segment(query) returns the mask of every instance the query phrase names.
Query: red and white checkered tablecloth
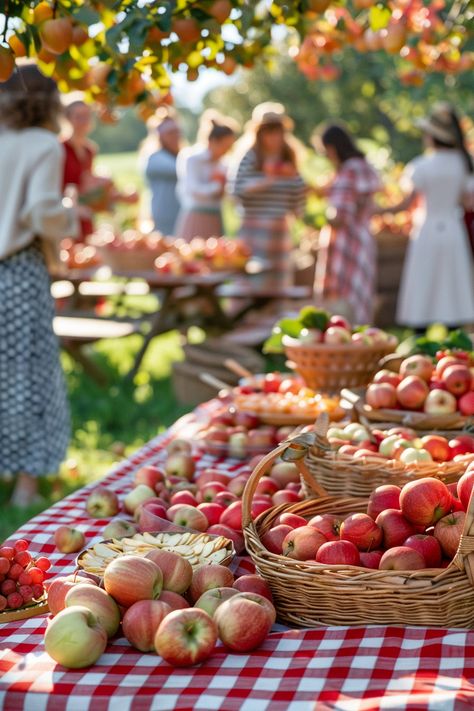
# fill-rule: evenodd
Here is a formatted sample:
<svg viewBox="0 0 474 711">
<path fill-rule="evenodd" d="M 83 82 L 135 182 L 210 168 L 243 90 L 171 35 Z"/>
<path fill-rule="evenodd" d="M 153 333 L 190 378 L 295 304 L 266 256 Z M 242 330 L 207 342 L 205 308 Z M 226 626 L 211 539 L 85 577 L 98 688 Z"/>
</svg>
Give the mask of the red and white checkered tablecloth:
<svg viewBox="0 0 474 711">
<path fill-rule="evenodd" d="M 6 711 L 207 711 L 317 711 L 327 709 L 346 711 L 365 711 L 372 709 L 454 711 L 474 708 L 474 633 L 466 630 L 446 630 L 373 626 L 355 628 L 337 627 L 293 631 L 278 625 L 261 648 L 250 654 L 232 654 L 220 644 L 207 664 L 189 669 L 174 669 L 154 655 L 137 653 L 120 637 L 115 638 L 95 666 L 84 670 L 67 670 L 54 662 L 45 652 L 42 642 L 46 623 L 46 615 L 14 623 L 0 624 L 0 708 Z M 90 486 L 73 494 L 25 524 L 12 538 L 25 537 L 33 541 L 32 550 L 46 554 L 54 561 L 53 574 L 73 572 L 75 556 L 56 553 L 52 535 L 59 524 L 71 524 L 83 530 L 89 543 L 100 539 L 100 532 L 108 521 L 87 518 L 84 505 Z M 139 465 L 163 461 L 163 447 L 172 435 L 189 433 L 214 407 L 209 403 L 181 420 L 168 432 L 152 441 L 102 481 L 121 495 L 130 488 L 131 474 Z M 222 460 L 216 464 L 227 472 L 238 472 L 241 465 L 236 461 Z M 237 563 L 238 572 L 253 570 L 250 561 L 241 558 Z M 203 457 L 197 466 L 201 468 L 217 463 L 212 457 Z"/>
</svg>

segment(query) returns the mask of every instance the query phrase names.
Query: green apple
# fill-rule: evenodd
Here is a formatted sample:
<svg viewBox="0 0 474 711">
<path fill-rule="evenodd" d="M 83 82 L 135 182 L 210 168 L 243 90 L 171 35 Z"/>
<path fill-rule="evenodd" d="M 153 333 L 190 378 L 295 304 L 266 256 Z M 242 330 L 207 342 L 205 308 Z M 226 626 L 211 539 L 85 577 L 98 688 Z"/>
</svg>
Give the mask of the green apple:
<svg viewBox="0 0 474 711">
<path fill-rule="evenodd" d="M 417 462 L 429 462 L 433 461 L 431 455 L 427 450 L 423 449 L 417 449 L 413 447 L 408 447 L 405 451 L 401 453 L 400 457 L 400 461 L 406 464 Z"/>
<path fill-rule="evenodd" d="M 57 662 L 68 668 L 77 669 L 94 665 L 105 650 L 107 643 L 107 633 L 90 610 L 83 606 L 72 606 L 61 611 L 50 621 L 46 630 L 44 641 L 46 652 Z"/>
</svg>

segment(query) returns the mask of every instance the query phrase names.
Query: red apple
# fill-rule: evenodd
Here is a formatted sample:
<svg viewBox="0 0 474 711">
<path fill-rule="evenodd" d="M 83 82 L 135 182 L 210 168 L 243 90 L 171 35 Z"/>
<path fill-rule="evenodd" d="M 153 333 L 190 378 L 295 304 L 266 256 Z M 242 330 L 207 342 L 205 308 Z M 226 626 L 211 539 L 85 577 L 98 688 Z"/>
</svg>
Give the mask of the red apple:
<svg viewBox="0 0 474 711">
<path fill-rule="evenodd" d="M 190 607 L 189 603 L 184 597 L 178 594 L 171 591 L 167 591 L 163 590 L 159 597 L 159 601 L 165 603 L 170 607 L 172 611 L 179 609 L 184 609 Z"/>
<path fill-rule="evenodd" d="M 73 575 L 72 575 L 70 576 L 60 576 L 45 582 L 45 586 L 47 593 L 48 604 L 50 612 L 53 616 L 65 608 L 65 599 L 68 592 L 76 585 L 84 583 L 93 586 L 97 585 L 93 580 Z"/>
<path fill-rule="evenodd" d="M 163 619 L 156 633 L 154 643 L 156 652 L 167 662 L 173 666 L 191 666 L 206 661 L 211 655 L 217 640 L 217 627 L 209 615 L 199 608 L 189 608 L 191 609 L 177 610 L 172 612 Z"/>
<path fill-rule="evenodd" d="M 107 634 L 92 612 L 85 607 L 77 605 L 60 611 L 48 624 L 44 639 L 45 650 L 53 660 L 67 668 L 74 669 L 87 667 L 95 664 L 105 650 L 107 643 Z"/>
<path fill-rule="evenodd" d="M 369 515 L 362 513 L 355 513 L 350 515 L 342 522 L 340 530 L 340 536 L 341 540 L 347 540 L 353 543 L 360 551 L 368 551 L 378 548 L 382 542 L 383 534 L 382 530 Z"/>
<path fill-rule="evenodd" d="M 171 496 L 170 503 L 172 505 L 180 504 L 184 504 L 196 507 L 198 503 L 195 496 L 189 491 L 185 490 L 176 492 Z"/>
<path fill-rule="evenodd" d="M 211 503 L 202 503 L 197 506 L 197 510 L 201 511 L 205 516 L 210 526 L 211 525 L 219 523 L 220 518 L 225 509 L 218 504 L 210 502 Z"/>
<path fill-rule="evenodd" d="M 154 641 L 158 628 L 162 621 L 172 610 L 171 606 L 160 600 L 142 600 L 135 603 L 127 609 L 124 615 L 122 625 L 123 633 L 129 643 L 135 648 L 143 652 L 150 652 L 155 650 Z"/>
<path fill-rule="evenodd" d="M 289 462 L 280 462 L 272 466 L 270 473 L 270 477 L 282 488 L 286 487 L 290 483 L 295 483 L 299 484 L 300 480 L 300 474 L 296 464 Z"/>
<path fill-rule="evenodd" d="M 165 477 L 163 471 L 152 465 L 148 465 L 140 468 L 136 472 L 134 478 L 134 484 L 136 485 L 143 484 L 155 490 L 155 488 L 158 484 L 163 482 Z"/>
<path fill-rule="evenodd" d="M 386 509 L 379 514 L 376 519 L 376 523 L 382 528 L 383 534 L 383 544 L 385 548 L 390 548 L 396 546 L 401 546 L 407 538 L 417 532 L 415 526 L 406 519 L 400 510 L 392 509 Z"/>
<path fill-rule="evenodd" d="M 226 646 L 233 651 L 240 652 L 248 652 L 260 646 L 266 638 L 272 626 L 272 619 L 267 606 L 271 604 L 260 596 L 247 593 L 240 593 L 219 606 L 215 614 L 215 618 L 218 628 L 219 637 Z"/>
<path fill-rule="evenodd" d="M 463 456 L 472 453 L 474 449 L 473 445 L 471 443 L 473 438 L 460 435 L 450 440 L 448 444 L 450 453 L 450 458 L 453 459 L 458 456 Z"/>
<path fill-rule="evenodd" d="M 232 587 L 234 582 L 234 577 L 231 571 L 227 567 L 217 564 L 211 564 L 207 565 L 201 565 L 194 570 L 190 587 L 189 588 L 189 597 L 195 603 L 203 593 L 213 588 L 224 587 Z"/>
<path fill-rule="evenodd" d="M 162 573 L 163 579 L 162 589 L 182 594 L 189 588 L 193 575 L 193 569 L 190 563 L 184 558 L 178 554 L 170 551 L 158 549 L 150 551 L 146 554 L 145 558 L 152 560 L 160 569 Z"/>
<path fill-rule="evenodd" d="M 224 508 L 228 508 L 232 504 L 238 501 L 238 497 L 230 491 L 226 491 L 224 492 L 220 492 L 215 496 L 214 503 L 218 504 Z"/>
<path fill-rule="evenodd" d="M 162 589 L 162 583 L 163 577 L 160 568 L 152 561 L 139 556 L 129 555 L 123 555 L 112 560 L 105 569 L 103 580 L 105 590 L 114 598 L 119 605 L 127 607 L 140 600 L 149 600 L 158 598 Z"/>
<path fill-rule="evenodd" d="M 410 547 L 404 546 L 397 546 L 391 548 L 384 553 L 381 559 L 379 566 L 379 570 L 392 570 L 403 571 L 424 569 L 426 566 L 425 560 L 420 552 Z"/>
<path fill-rule="evenodd" d="M 345 329 L 348 331 L 353 331 L 350 323 L 344 316 L 340 315 L 332 315 L 329 319 L 328 326 L 337 326 Z"/>
<path fill-rule="evenodd" d="M 227 587 L 221 587 L 219 588 L 214 588 L 203 593 L 194 605 L 195 608 L 199 608 L 203 610 L 213 618 L 218 607 L 224 602 L 239 593 L 239 591 L 233 588 Z"/>
<path fill-rule="evenodd" d="M 445 370 L 452 365 L 456 365 L 462 363 L 456 357 L 448 355 L 441 358 L 436 365 L 435 375 L 437 380 L 442 380 L 443 375 Z"/>
<path fill-rule="evenodd" d="M 469 367 L 466 365 L 457 364 L 455 365 L 451 365 L 444 369 L 442 376 L 442 381 L 446 386 L 447 390 L 456 397 L 460 397 L 469 391 L 471 386 L 471 373 Z"/>
<path fill-rule="evenodd" d="M 79 551 L 85 546 L 85 537 L 83 533 L 77 529 L 65 525 L 57 527 L 54 533 L 54 541 L 57 548 L 61 553 L 71 553 Z"/>
<path fill-rule="evenodd" d="M 415 534 L 407 538 L 403 545 L 419 552 L 424 557 L 426 568 L 434 568 L 439 567 L 442 555 L 440 546 L 436 538 L 432 535 L 420 534 Z"/>
<path fill-rule="evenodd" d="M 269 477 L 263 477 L 258 483 L 256 489 L 256 494 L 262 494 L 271 496 L 277 492 L 280 488 L 278 484 L 273 480 Z"/>
<path fill-rule="evenodd" d="M 244 551 L 245 547 L 244 539 L 242 533 L 227 526 L 220 524 L 214 524 L 208 528 L 207 533 L 213 535 L 222 536 L 232 541 L 233 543 L 236 554 L 239 555 Z"/>
<path fill-rule="evenodd" d="M 226 486 L 220 482 L 209 482 L 200 489 L 202 502 L 210 502 L 215 501 L 216 494 L 223 492 L 228 493 Z"/>
<path fill-rule="evenodd" d="M 328 541 L 334 540 L 338 540 L 341 526 L 341 521 L 338 517 L 331 514 L 324 514 L 320 515 L 316 515 L 309 520 L 307 525 L 316 528 L 319 532 L 323 534 Z"/>
<path fill-rule="evenodd" d="M 167 511 L 164 507 L 153 504 L 149 503 L 145 503 L 140 509 L 139 524 L 140 531 L 156 532 L 160 531 L 177 532 L 182 532 L 181 528 L 169 522 L 167 515 Z"/>
<path fill-rule="evenodd" d="M 401 406 L 407 409 L 418 409 L 423 405 L 429 393 L 429 389 L 425 381 L 417 376 L 408 376 L 401 381 L 396 390 L 397 398 Z"/>
<path fill-rule="evenodd" d="M 196 479 L 196 483 L 199 489 L 201 489 L 207 484 L 211 482 L 219 482 L 225 485 L 229 485 L 230 480 L 228 475 L 216 469 L 212 468 L 208 468 L 201 473 Z"/>
<path fill-rule="evenodd" d="M 435 388 L 429 392 L 424 404 L 424 413 L 435 415 L 450 414 L 455 413 L 457 409 L 457 405 L 456 398 L 450 393 L 442 389 Z"/>
<path fill-rule="evenodd" d="M 205 515 L 195 507 L 183 504 L 179 504 L 177 509 L 173 511 L 171 520 L 175 525 L 203 532 L 208 530 L 209 524 Z M 168 511 L 168 518 L 170 518 L 171 507 Z"/>
<path fill-rule="evenodd" d="M 373 383 L 377 384 L 386 383 L 391 385 L 396 388 L 400 382 L 401 379 L 399 374 L 393 372 L 387 369 L 383 369 L 378 371 L 373 378 Z"/>
<path fill-rule="evenodd" d="M 460 501 L 465 511 L 467 512 L 474 484 L 474 465 L 469 465 L 465 472 L 459 480 L 457 484 L 457 494 Z"/>
<path fill-rule="evenodd" d="M 190 455 L 192 451 L 192 447 L 190 443 L 186 439 L 178 438 L 173 440 L 168 444 L 166 449 L 168 456 L 179 453 L 182 454 Z"/>
<path fill-rule="evenodd" d="M 272 499 L 274 506 L 280 505 L 284 503 L 296 503 L 301 501 L 300 495 L 295 492 L 291 490 L 286 489 L 278 491 L 273 495 Z"/>
<path fill-rule="evenodd" d="M 302 526 L 311 525 L 304 518 L 298 515 L 290 513 L 282 513 L 275 521 L 275 525 L 283 524 L 289 526 L 293 529 L 298 528 Z"/>
<path fill-rule="evenodd" d="M 273 527 L 263 534 L 261 539 L 264 546 L 271 552 L 277 554 L 282 554 L 283 550 L 283 541 L 290 532 L 296 529 L 284 524 L 280 524 Z"/>
<path fill-rule="evenodd" d="M 329 326 L 324 334 L 324 342 L 328 344 L 335 345 L 340 345 L 350 343 L 351 339 L 351 335 L 350 331 L 344 328 L 337 326 Z"/>
<path fill-rule="evenodd" d="M 429 452 L 433 460 L 433 461 L 440 462 L 448 461 L 450 458 L 450 450 L 446 438 L 438 435 L 428 435 L 421 438 L 421 442 L 424 449 Z"/>
<path fill-rule="evenodd" d="M 247 592 L 256 594 L 266 598 L 272 603 L 273 599 L 271 590 L 266 581 L 260 576 L 256 574 L 247 574 L 236 579 L 234 583 L 233 588 L 240 592 Z"/>
<path fill-rule="evenodd" d="M 251 430 L 255 429 L 260 425 L 260 421 L 259 417 L 252 413 L 240 410 L 236 410 L 234 417 L 234 422 L 236 426 L 243 426 L 247 430 Z"/>
<path fill-rule="evenodd" d="M 426 477 L 407 483 L 402 489 L 400 497 L 400 504 L 401 510 L 406 519 L 416 525 L 425 526 L 433 525 L 437 521 L 449 512 L 451 505 L 451 494 L 444 483 L 431 477 Z"/>
<path fill-rule="evenodd" d="M 293 530 L 284 538 L 282 547 L 283 555 L 298 560 L 305 560 L 314 559 L 318 550 L 327 540 L 323 534 L 311 526 L 307 525 Z"/>
<path fill-rule="evenodd" d="M 459 410 L 463 416 L 467 416 L 469 417 L 474 415 L 474 389 L 471 388 L 471 390 L 460 397 L 458 401 L 458 406 Z"/>
<path fill-rule="evenodd" d="M 221 516 L 219 523 L 235 530 L 240 531 L 242 530 L 242 501 L 236 501 L 231 503 Z"/>
<path fill-rule="evenodd" d="M 352 565 L 356 566 L 360 565 L 360 556 L 357 547 L 352 543 L 348 541 L 343 541 L 330 541 L 323 544 L 319 549 L 316 555 L 316 562 L 328 565 Z"/>
<path fill-rule="evenodd" d="M 400 366 L 400 373 L 401 379 L 410 376 L 417 376 L 419 377 L 428 383 L 430 381 L 434 367 L 432 360 L 428 356 L 420 355 L 414 355 L 408 357 L 403 360 Z"/>
<path fill-rule="evenodd" d="M 241 497 L 245 488 L 247 482 L 250 476 L 250 472 L 249 474 L 240 474 L 229 482 L 228 486 L 228 490 L 237 497 Z"/>
<path fill-rule="evenodd" d="M 85 583 L 73 585 L 67 592 L 65 598 L 65 608 L 78 605 L 85 607 L 93 613 L 99 624 L 103 627 L 106 632 L 108 637 L 114 636 L 119 628 L 120 620 L 120 611 L 116 602 L 106 591 L 96 586 Z"/>
<path fill-rule="evenodd" d="M 464 529 L 466 514 L 461 511 L 456 511 L 445 516 L 436 523 L 434 530 L 434 536 L 438 541 L 446 558 L 452 559 L 456 553 L 459 546 L 460 539 Z"/>
<path fill-rule="evenodd" d="M 86 504 L 86 510 L 89 516 L 96 518 L 108 518 L 116 515 L 120 509 L 119 499 L 115 492 L 102 486 L 99 486 L 92 490 L 87 499 Z"/>
<path fill-rule="evenodd" d="M 367 552 L 360 552 L 360 563 L 364 568 L 375 569 L 379 568 L 380 561 L 383 555 L 383 551 L 379 550 Z"/>
<path fill-rule="evenodd" d="M 263 501 L 259 501 L 254 499 L 251 506 L 251 511 L 252 519 L 256 519 L 260 514 L 268 510 L 272 506 L 272 502 Z"/>
<path fill-rule="evenodd" d="M 376 521 L 378 515 L 383 511 L 387 509 L 399 509 L 399 499 L 401 491 L 400 487 L 393 485 L 383 485 L 376 488 L 371 494 L 369 498 L 367 514 Z"/>
<path fill-rule="evenodd" d="M 389 383 L 385 382 L 381 383 L 373 383 L 368 386 L 366 393 L 366 401 L 369 406 L 375 409 L 393 409 L 397 404 L 397 391 L 395 387 Z"/>
</svg>

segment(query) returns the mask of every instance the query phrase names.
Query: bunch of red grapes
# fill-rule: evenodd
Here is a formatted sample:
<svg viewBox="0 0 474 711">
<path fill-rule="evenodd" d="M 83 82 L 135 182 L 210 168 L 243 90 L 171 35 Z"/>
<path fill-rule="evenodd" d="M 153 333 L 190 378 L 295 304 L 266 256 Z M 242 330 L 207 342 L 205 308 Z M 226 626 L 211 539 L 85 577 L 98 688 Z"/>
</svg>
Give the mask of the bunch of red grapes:
<svg viewBox="0 0 474 711">
<path fill-rule="evenodd" d="M 44 591 L 43 583 L 46 571 L 52 566 L 47 557 L 38 557 L 35 561 L 28 549 L 29 545 L 26 540 L 20 539 L 10 546 L 0 547 L 0 611 L 7 609 L 17 609 L 42 598 Z"/>
</svg>

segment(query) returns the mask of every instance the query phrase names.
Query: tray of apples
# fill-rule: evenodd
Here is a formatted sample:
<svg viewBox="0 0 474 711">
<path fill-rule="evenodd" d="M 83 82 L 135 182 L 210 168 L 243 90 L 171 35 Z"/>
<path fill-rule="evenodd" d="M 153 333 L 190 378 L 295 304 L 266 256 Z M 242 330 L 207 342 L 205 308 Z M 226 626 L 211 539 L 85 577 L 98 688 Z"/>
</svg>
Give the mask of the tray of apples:
<svg viewBox="0 0 474 711">
<path fill-rule="evenodd" d="M 421 354 L 412 355 L 402 360 L 398 372 L 383 369 L 377 372 L 366 390 L 355 393 L 355 406 L 358 412 L 370 420 L 399 422 L 420 429 L 462 429 L 474 420 L 474 353 L 460 350 L 446 354 L 442 352 L 433 360 L 430 356 Z"/>
<path fill-rule="evenodd" d="M 386 430 L 378 429 L 371 429 L 359 423 L 351 423 L 341 427 L 330 426 L 327 434 L 327 438 L 338 458 L 345 458 L 378 464 L 384 461 L 396 460 L 406 465 L 418 465 L 449 462 L 466 462 L 466 458 L 474 457 L 474 435 L 467 432 L 453 433 L 448 436 L 435 433 L 431 433 L 421 436 L 419 431 L 406 427 L 393 427 Z"/>
<path fill-rule="evenodd" d="M 246 245 L 242 240 L 223 237 L 213 237 L 206 239 L 197 237 L 188 242 L 181 239 L 174 240 L 163 254 L 155 260 L 154 267 L 155 271 L 165 278 L 180 277 L 187 275 L 195 277 L 200 277 L 207 280 L 217 277 L 221 279 L 224 274 L 244 271 L 251 254 Z"/>
<path fill-rule="evenodd" d="M 279 427 L 312 424 L 322 412 L 328 412 L 331 420 L 336 422 L 344 418 L 346 413 L 340 404 L 340 398 L 336 396 L 329 396 L 315 391 L 307 387 L 301 377 L 285 373 L 258 374 L 249 378 L 242 379 L 239 384 L 233 391 L 233 399 L 236 410 L 257 416 L 262 423 Z"/>
<path fill-rule="evenodd" d="M 281 442 L 288 438 L 294 430 L 293 426 L 284 426 L 280 427 L 264 424 L 258 415 L 238 409 L 231 405 L 213 415 L 206 426 L 198 432 L 195 441 L 199 449 L 213 456 L 222 458 L 249 459 L 260 454 L 266 454 Z"/>
<path fill-rule="evenodd" d="M 65 266 L 68 270 L 77 269 L 89 269 L 101 265 L 101 258 L 97 251 L 96 247 L 92 245 L 83 243 L 77 244 L 72 240 L 66 239 L 61 241 L 60 248 L 59 257 L 61 264 Z"/>
<path fill-rule="evenodd" d="M 24 619 L 47 612 L 48 608 L 44 585 L 46 571 L 51 567 L 50 561 L 44 556 L 35 558 L 29 550 L 29 542 L 23 539 L 19 539 L 10 543 L 6 542 L 0 549 L 0 623 Z"/>
<path fill-rule="evenodd" d="M 144 233 L 137 229 L 129 229 L 119 234 L 115 233 L 111 227 L 104 225 L 89 240 L 96 250 L 101 260 L 115 272 L 146 271 L 152 271 L 157 257 L 169 249 L 171 243 L 169 239 L 157 232 Z"/>
</svg>

